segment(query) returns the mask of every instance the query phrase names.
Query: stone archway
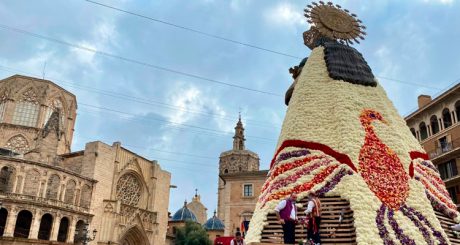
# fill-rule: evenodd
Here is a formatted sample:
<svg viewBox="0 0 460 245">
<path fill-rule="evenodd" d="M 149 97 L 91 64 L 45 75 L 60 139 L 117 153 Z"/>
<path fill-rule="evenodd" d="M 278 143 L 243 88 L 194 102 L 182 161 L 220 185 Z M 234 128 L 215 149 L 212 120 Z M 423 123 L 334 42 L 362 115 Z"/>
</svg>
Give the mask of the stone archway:
<svg viewBox="0 0 460 245">
<path fill-rule="evenodd" d="M 132 228 L 127 229 L 123 236 L 121 238 L 119 242 L 120 245 L 148 245 L 150 244 L 146 235 L 144 231 L 137 226 L 130 227 Z"/>
</svg>

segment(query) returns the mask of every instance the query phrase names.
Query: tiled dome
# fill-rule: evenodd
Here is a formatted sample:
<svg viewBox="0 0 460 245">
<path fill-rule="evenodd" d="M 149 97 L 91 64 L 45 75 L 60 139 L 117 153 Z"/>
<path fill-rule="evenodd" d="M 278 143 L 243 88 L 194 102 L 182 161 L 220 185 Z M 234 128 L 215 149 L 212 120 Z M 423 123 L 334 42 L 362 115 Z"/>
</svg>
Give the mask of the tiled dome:
<svg viewBox="0 0 460 245">
<path fill-rule="evenodd" d="M 203 226 L 204 229 L 209 230 L 221 230 L 223 231 L 225 227 L 224 226 L 223 222 L 216 216 L 216 212 L 214 212 L 214 214 L 212 218 L 208 219 L 204 225 Z"/>
<path fill-rule="evenodd" d="M 197 220 L 195 214 L 186 207 L 187 203 L 185 200 L 184 205 L 181 209 L 180 209 L 172 216 L 171 221 L 190 221 L 197 222 Z"/>
</svg>

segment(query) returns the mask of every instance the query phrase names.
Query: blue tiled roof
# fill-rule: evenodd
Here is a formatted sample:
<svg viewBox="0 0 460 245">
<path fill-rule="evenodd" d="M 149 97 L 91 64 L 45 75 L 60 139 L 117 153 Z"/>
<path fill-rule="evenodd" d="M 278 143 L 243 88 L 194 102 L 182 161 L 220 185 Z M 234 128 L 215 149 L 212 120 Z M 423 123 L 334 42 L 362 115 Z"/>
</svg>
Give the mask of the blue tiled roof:
<svg viewBox="0 0 460 245">
<path fill-rule="evenodd" d="M 224 230 L 225 227 L 222 221 L 214 214 L 214 216 L 206 221 L 206 222 L 203 226 L 204 229 L 209 230 Z"/>
<path fill-rule="evenodd" d="M 190 221 L 197 222 L 197 220 L 195 214 L 186 207 L 186 205 L 183 206 L 185 207 L 183 207 L 176 212 L 172 217 L 171 220 L 174 221 L 185 221 L 189 220 Z"/>
</svg>

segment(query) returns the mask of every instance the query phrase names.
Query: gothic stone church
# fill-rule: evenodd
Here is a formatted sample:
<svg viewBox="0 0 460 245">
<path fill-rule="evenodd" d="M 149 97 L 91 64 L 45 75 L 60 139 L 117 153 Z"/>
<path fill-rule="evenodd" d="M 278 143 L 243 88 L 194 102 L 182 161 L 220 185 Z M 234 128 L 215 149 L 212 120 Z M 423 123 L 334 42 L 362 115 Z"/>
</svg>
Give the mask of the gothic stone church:
<svg viewBox="0 0 460 245">
<path fill-rule="evenodd" d="M 56 241 L 60 244 L 81 244 L 84 224 L 88 222 L 91 235 L 94 229 L 98 230 L 93 243 L 132 245 L 165 244 L 168 215 L 169 190 L 171 174 L 164 171 L 156 161 L 149 160 L 125 148 L 118 141 L 110 145 L 98 141 L 87 143 L 84 150 L 71 152 L 77 105 L 75 96 L 50 81 L 17 75 L 0 80 L 0 202 L 0 244 L 52 244 L 48 241 Z"/>
</svg>

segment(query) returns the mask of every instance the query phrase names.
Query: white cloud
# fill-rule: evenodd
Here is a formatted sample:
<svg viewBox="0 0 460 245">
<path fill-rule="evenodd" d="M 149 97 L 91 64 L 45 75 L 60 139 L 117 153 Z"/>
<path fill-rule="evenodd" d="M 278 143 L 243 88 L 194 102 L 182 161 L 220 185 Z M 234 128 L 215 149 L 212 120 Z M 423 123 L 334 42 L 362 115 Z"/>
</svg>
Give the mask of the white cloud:
<svg viewBox="0 0 460 245">
<path fill-rule="evenodd" d="M 305 28 L 305 25 L 309 25 L 308 24 L 300 9 L 288 3 L 279 3 L 279 4 L 265 12 L 265 17 L 267 21 L 273 24 L 284 26 L 299 27 Z"/>
<path fill-rule="evenodd" d="M 72 48 L 71 50 L 72 52 L 76 57 L 78 61 L 82 63 L 94 65 L 93 61 L 95 54 L 94 52 L 85 50 L 78 48 Z M 77 44 L 78 46 L 87 48 L 93 50 L 97 50 L 96 46 L 86 41 L 82 41 Z"/>
<path fill-rule="evenodd" d="M 95 25 L 92 31 L 92 34 L 89 38 L 78 41 L 77 45 L 92 50 L 102 50 L 106 52 L 110 52 L 110 47 L 117 46 L 117 34 L 115 26 L 112 21 L 105 20 Z M 97 68 L 97 63 L 94 62 L 95 52 L 78 48 L 71 48 L 72 53 L 76 55 L 77 60 L 84 64 L 90 65 L 94 68 Z"/>
<path fill-rule="evenodd" d="M 180 124 L 186 123 L 195 119 L 200 116 L 204 111 L 205 114 L 209 113 L 214 115 L 214 118 L 219 130 L 227 131 L 231 131 L 232 126 L 224 120 L 221 120 L 220 117 L 225 117 L 226 113 L 222 106 L 214 99 L 206 96 L 200 89 L 194 86 L 188 86 L 184 88 L 183 84 L 178 85 L 180 86 L 176 86 L 172 93 L 168 98 L 168 103 L 173 105 L 179 109 L 170 111 L 172 113 L 167 114 L 167 118 L 172 122 Z"/>
</svg>

